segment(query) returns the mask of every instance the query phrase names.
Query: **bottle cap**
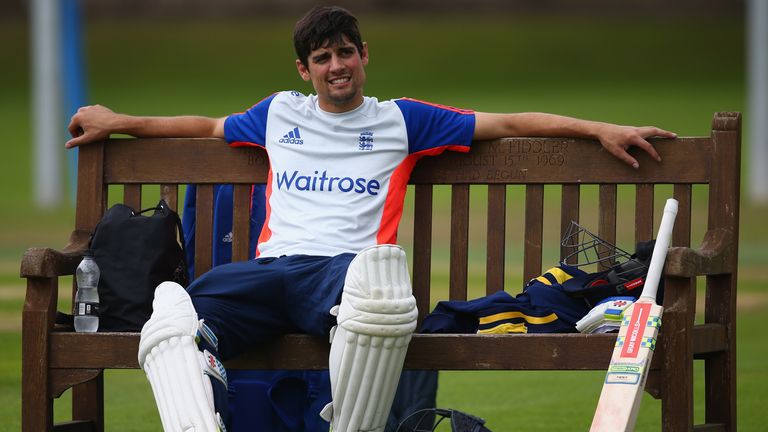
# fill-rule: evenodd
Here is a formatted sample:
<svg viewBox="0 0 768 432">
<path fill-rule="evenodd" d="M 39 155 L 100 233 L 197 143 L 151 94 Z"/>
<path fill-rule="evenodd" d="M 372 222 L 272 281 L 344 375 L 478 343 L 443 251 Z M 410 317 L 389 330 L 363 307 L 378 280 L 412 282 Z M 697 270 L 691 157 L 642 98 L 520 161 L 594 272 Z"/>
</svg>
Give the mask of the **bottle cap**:
<svg viewBox="0 0 768 432">
<path fill-rule="evenodd" d="M 94 257 L 93 251 L 90 248 L 83 253 L 83 257 Z"/>
</svg>

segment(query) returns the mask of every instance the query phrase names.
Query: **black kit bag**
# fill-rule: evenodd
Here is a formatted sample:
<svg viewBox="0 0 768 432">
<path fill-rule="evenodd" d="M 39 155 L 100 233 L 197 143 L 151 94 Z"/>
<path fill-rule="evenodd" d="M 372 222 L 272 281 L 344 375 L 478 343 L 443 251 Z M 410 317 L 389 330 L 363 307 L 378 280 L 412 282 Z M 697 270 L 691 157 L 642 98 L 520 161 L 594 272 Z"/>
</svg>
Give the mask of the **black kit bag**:
<svg viewBox="0 0 768 432">
<path fill-rule="evenodd" d="M 101 274 L 98 286 L 99 300 L 99 331 L 110 332 L 120 332 L 139 331 L 151 315 L 154 290 L 162 281 L 174 281 L 186 287 L 188 280 L 187 266 L 183 249 L 179 242 L 183 237 L 179 216 L 161 199 L 157 206 L 136 212 L 126 205 L 116 204 L 105 213 L 91 237 L 90 247 Z"/>
</svg>

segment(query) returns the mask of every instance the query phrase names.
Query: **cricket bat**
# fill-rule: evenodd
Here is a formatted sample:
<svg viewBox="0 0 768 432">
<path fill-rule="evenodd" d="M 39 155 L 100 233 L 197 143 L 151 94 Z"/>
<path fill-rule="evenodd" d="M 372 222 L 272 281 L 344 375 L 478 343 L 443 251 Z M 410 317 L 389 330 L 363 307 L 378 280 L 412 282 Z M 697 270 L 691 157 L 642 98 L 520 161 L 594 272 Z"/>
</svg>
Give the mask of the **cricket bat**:
<svg viewBox="0 0 768 432">
<path fill-rule="evenodd" d="M 678 201 L 669 198 L 666 203 L 643 290 L 639 299 L 625 312 L 590 430 L 592 432 L 604 432 L 633 431 L 636 421 L 661 322 L 663 307 L 656 303 L 656 296 L 678 208 Z"/>
</svg>

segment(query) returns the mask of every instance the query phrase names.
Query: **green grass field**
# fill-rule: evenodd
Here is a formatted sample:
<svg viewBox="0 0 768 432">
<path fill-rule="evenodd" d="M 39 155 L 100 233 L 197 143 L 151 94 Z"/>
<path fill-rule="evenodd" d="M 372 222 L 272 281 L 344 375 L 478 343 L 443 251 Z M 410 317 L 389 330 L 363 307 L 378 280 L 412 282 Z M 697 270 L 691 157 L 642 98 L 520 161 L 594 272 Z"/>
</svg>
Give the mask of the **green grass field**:
<svg viewBox="0 0 768 432">
<path fill-rule="evenodd" d="M 621 123 L 652 124 L 686 135 L 707 135 L 712 112 L 745 109 L 743 28 L 740 22 L 714 19 L 593 19 L 477 17 L 467 23 L 465 17 L 361 17 L 363 31 L 371 50 L 366 93 L 384 99 L 406 96 L 486 111 L 544 111 Z M 86 30 L 91 100 L 124 112 L 163 115 L 191 113 L 218 116 L 245 109 L 263 97 L 280 89 L 312 90 L 296 75 L 290 39 L 292 22 L 281 18 L 230 22 L 198 21 L 90 22 Z M 33 246 L 63 247 L 74 219 L 69 204 L 48 212 L 35 211 L 31 198 L 31 159 L 27 29 L 19 23 L 5 22 L 0 28 L 0 64 L 4 64 L 0 84 L 0 131 L 4 155 L 0 162 L 0 344 L 0 430 L 20 430 L 20 314 L 25 290 L 18 276 L 19 260 L 25 248 Z M 492 431 L 586 430 L 599 394 L 603 373 L 481 372 L 447 372 L 441 374 L 439 404 L 485 417 Z M 768 311 L 768 251 L 767 210 L 742 201 L 738 341 L 739 431 L 765 431 L 760 403 L 767 397 L 768 376 L 763 365 L 767 339 L 761 329 Z M 107 423 L 109 430 L 127 431 L 159 430 L 159 422 L 149 388 L 140 371 L 108 371 L 106 375 Z M 517 292 L 521 279 L 516 249 L 522 234 L 511 227 L 508 291 Z M 637 431 L 658 431 L 660 405 L 649 397 L 644 402 Z M 435 268 L 446 268 L 446 228 L 438 222 L 435 228 L 437 256 Z M 483 252 L 472 250 L 471 286 L 483 289 Z M 482 189 L 473 190 L 473 221 L 482 219 Z M 544 230 L 551 252 L 556 248 L 555 218 Z M 694 212 L 702 212 L 707 190 L 695 188 Z M 68 394 L 56 403 L 58 420 L 67 420 Z M 479 241 L 484 238 L 484 224 L 473 223 L 470 238 Z M 630 248 L 631 228 L 619 232 L 620 245 Z M 557 206 L 557 191 L 547 190 L 546 207 Z M 412 226 L 404 222 L 400 239 L 408 245 Z M 595 194 L 586 190 L 582 207 L 587 214 Z M 447 191 L 438 191 L 437 212 L 445 205 Z M 435 274 L 435 284 L 445 286 L 447 273 Z M 619 201 L 629 203 L 630 190 L 621 191 Z M 702 403 L 696 405 L 696 419 L 703 422 Z M 520 190 L 510 190 L 510 202 L 520 199 Z M 694 227 L 694 243 L 700 238 L 704 228 Z M 62 310 L 67 308 L 67 293 L 62 293 Z"/>
</svg>

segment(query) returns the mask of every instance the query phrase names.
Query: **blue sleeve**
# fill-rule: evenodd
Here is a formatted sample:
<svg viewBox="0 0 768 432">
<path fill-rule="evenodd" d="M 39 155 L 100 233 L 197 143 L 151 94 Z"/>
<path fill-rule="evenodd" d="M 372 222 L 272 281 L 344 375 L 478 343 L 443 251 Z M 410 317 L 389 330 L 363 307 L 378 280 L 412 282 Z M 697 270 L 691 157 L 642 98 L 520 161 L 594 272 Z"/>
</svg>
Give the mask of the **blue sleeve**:
<svg viewBox="0 0 768 432">
<path fill-rule="evenodd" d="M 266 136 L 267 117 L 270 105 L 278 92 L 261 101 L 245 112 L 230 115 L 225 121 L 224 128 L 226 142 L 233 146 L 256 145 L 264 147 L 266 144 Z"/>
<path fill-rule="evenodd" d="M 475 118 L 474 111 L 433 104 L 412 99 L 405 98 L 394 100 L 404 117 L 408 137 L 409 153 L 414 153 L 432 150 L 438 153 L 446 149 L 462 151 L 468 151 L 471 144 L 475 126 Z"/>
</svg>

